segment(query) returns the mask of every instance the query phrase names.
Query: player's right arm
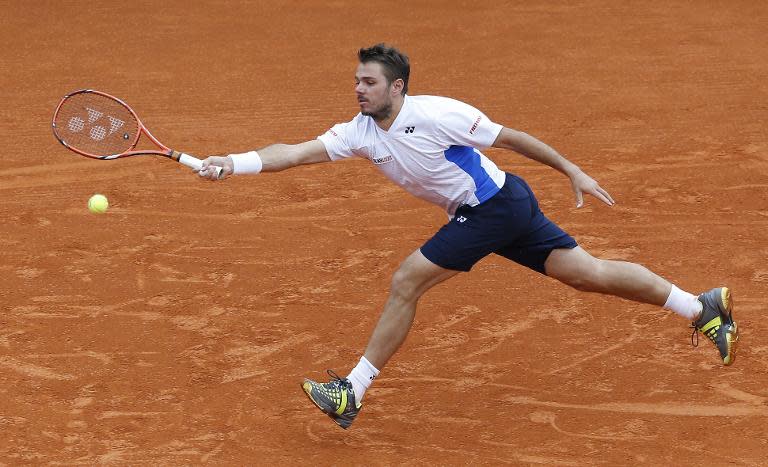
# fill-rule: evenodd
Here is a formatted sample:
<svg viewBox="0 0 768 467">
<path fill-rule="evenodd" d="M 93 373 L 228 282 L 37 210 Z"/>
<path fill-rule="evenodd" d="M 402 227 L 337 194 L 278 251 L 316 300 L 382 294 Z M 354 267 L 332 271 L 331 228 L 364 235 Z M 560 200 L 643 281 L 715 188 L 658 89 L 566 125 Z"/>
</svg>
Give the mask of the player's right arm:
<svg viewBox="0 0 768 467">
<path fill-rule="evenodd" d="M 331 161 L 325 146 L 320 140 L 316 139 L 297 144 L 275 144 L 256 150 L 257 154 L 247 153 L 235 156 L 238 161 L 233 160 L 233 155 L 221 156 L 211 156 L 205 159 L 199 174 L 203 178 L 217 179 L 211 166 L 217 166 L 222 168 L 220 179 L 241 171 L 236 167 L 239 162 L 243 166 L 247 166 L 252 169 L 254 165 L 258 166 L 257 157 L 262 162 L 259 171 L 250 170 L 254 172 L 278 172 L 296 166 Z"/>
</svg>

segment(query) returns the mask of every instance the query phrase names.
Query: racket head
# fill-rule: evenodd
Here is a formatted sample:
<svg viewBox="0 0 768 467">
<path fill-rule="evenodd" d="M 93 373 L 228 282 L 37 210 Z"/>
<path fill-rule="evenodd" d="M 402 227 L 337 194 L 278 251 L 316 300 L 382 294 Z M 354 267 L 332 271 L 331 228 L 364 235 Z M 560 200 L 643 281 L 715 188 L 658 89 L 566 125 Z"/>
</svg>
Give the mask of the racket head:
<svg viewBox="0 0 768 467">
<path fill-rule="evenodd" d="M 52 123 L 53 133 L 60 143 L 69 149 L 84 156 L 100 159 L 112 159 L 124 156 L 138 154 L 130 152 L 137 144 L 143 127 L 134 111 L 120 99 L 102 92 L 88 89 L 82 89 L 64 96 L 54 112 Z M 140 153 L 152 153 L 165 154 L 158 151 L 144 151 Z"/>
</svg>

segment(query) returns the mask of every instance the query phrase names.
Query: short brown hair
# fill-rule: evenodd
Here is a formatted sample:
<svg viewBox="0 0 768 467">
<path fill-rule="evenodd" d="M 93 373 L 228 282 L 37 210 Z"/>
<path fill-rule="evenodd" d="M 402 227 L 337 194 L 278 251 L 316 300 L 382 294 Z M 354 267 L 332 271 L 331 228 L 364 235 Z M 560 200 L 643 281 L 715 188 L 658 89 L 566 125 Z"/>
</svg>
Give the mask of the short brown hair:
<svg viewBox="0 0 768 467">
<path fill-rule="evenodd" d="M 370 47 L 359 49 L 358 56 L 360 63 L 375 62 L 379 63 L 383 66 L 383 71 L 389 85 L 397 79 L 402 79 L 404 84 L 402 92 L 403 96 L 407 93 L 410 68 L 409 60 L 407 56 L 398 50 L 383 43 L 380 43 Z"/>
</svg>

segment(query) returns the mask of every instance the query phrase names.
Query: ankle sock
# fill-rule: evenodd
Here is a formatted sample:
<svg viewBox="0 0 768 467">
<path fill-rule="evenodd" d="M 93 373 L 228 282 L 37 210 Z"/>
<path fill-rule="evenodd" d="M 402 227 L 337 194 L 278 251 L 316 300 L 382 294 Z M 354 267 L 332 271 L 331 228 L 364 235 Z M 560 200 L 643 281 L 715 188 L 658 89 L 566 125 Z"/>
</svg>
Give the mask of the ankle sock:
<svg viewBox="0 0 768 467">
<path fill-rule="evenodd" d="M 689 320 L 693 320 L 698 317 L 702 310 L 702 304 L 698 300 L 697 296 L 681 290 L 674 285 L 673 285 L 669 296 L 666 302 L 663 306 L 664 309 L 672 311 L 681 316 Z"/>
<path fill-rule="evenodd" d="M 370 386 L 375 378 L 379 375 L 379 370 L 377 369 L 363 356 L 355 368 L 350 373 L 347 378 L 352 384 L 355 395 L 356 404 L 360 404 L 366 391 Z"/>
</svg>

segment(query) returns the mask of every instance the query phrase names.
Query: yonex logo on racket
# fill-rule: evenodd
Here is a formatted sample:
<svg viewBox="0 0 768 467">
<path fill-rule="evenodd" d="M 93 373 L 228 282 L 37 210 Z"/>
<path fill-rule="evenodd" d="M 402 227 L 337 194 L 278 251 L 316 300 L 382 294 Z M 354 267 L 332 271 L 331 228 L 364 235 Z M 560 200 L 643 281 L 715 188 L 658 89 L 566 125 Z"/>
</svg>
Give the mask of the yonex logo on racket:
<svg viewBox="0 0 768 467">
<path fill-rule="evenodd" d="M 119 130 L 126 122 L 112 116 L 106 115 L 109 122 L 109 131 L 105 126 L 93 124 L 100 120 L 104 113 L 94 109 L 86 107 L 88 123 L 90 127 L 89 132 L 89 137 L 95 141 L 100 141 Z M 73 133 L 78 133 L 84 130 L 86 122 L 81 116 L 73 116 L 69 119 L 68 126 L 69 131 Z M 129 135 L 127 133 L 123 135 L 123 139 L 128 139 Z"/>
</svg>

